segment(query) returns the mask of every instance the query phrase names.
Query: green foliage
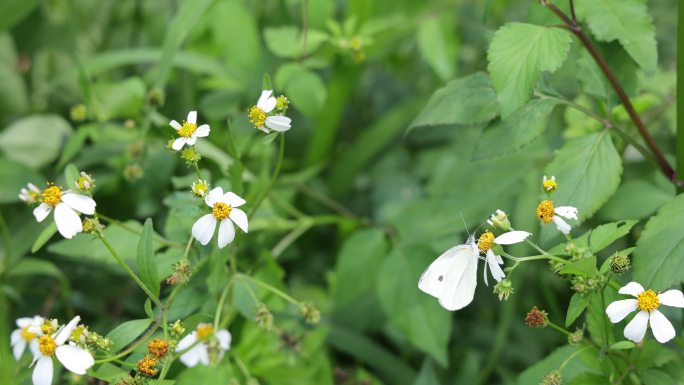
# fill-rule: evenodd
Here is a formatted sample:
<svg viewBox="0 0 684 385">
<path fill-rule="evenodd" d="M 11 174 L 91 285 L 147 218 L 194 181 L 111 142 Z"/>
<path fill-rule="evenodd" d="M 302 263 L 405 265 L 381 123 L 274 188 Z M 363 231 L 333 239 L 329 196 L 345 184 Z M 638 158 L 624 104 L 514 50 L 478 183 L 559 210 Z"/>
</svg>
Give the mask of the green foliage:
<svg viewBox="0 0 684 385">
<path fill-rule="evenodd" d="M 502 27 L 495 33 L 488 51 L 488 70 L 501 107 L 501 115 L 504 120 L 514 112 L 525 105 L 531 96 L 543 70 L 552 73 L 561 66 L 566 59 L 570 48 L 571 38 L 568 32 L 561 29 L 545 27 L 522 23 L 508 23 Z"/>
<path fill-rule="evenodd" d="M 43 166 L 57 158 L 61 147 L 62 141 L 71 134 L 73 130 L 68 122 L 59 116 L 50 115 L 34 116 L 18 120 L 4 130 L 0 136 L 0 148 L 7 159 L 16 161 L 33 168 Z"/>
<path fill-rule="evenodd" d="M 155 259 L 153 239 L 154 231 L 152 221 L 149 217 L 144 223 L 143 230 L 138 243 L 137 252 L 137 265 L 140 272 L 140 276 L 143 282 L 154 295 L 159 295 L 159 279 L 157 271 L 157 263 Z"/>
</svg>

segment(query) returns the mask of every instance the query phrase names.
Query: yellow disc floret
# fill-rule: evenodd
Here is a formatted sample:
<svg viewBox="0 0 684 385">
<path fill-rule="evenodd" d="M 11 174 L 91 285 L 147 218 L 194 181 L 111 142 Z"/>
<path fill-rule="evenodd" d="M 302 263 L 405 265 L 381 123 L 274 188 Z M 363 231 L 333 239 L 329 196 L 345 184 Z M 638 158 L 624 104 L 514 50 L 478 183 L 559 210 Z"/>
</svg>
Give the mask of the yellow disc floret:
<svg viewBox="0 0 684 385">
<path fill-rule="evenodd" d="M 56 328 L 56 320 L 52 320 L 46 319 L 41 326 L 41 330 L 43 334 L 48 335 L 50 335 L 54 333 Z"/>
<path fill-rule="evenodd" d="M 151 377 L 156 375 L 158 371 L 155 367 L 158 361 L 157 359 L 149 355 L 145 355 L 143 359 L 139 360 L 137 363 L 137 368 L 140 373 L 146 376 Z"/>
<path fill-rule="evenodd" d="M 489 250 L 490 249 L 495 238 L 491 231 L 487 230 L 480 237 L 478 241 L 478 247 L 481 252 L 485 252 Z"/>
<path fill-rule="evenodd" d="M 637 295 L 637 305 L 639 309 L 649 312 L 658 308 L 660 304 L 657 294 L 652 290 L 649 289 Z"/>
<path fill-rule="evenodd" d="M 61 202 L 62 191 L 60 187 L 52 185 L 45 189 L 42 193 L 43 202 L 51 206 L 55 206 Z"/>
<path fill-rule="evenodd" d="M 48 335 L 42 335 L 38 341 L 39 345 L 39 349 L 42 354 L 46 356 L 50 356 L 53 355 L 57 347 L 56 343 L 52 336 Z"/>
<path fill-rule="evenodd" d="M 187 121 L 183 121 L 182 127 L 176 132 L 183 137 L 189 138 L 195 132 L 197 128 L 197 124 L 188 123 Z"/>
<path fill-rule="evenodd" d="M 150 353 L 157 358 L 161 358 L 165 356 L 168 352 L 169 346 L 169 342 L 164 339 L 154 339 L 148 343 L 147 347 Z"/>
<path fill-rule="evenodd" d="M 543 200 L 538 206 L 536 210 L 536 217 L 546 224 L 551 223 L 554 213 L 555 207 L 553 201 L 549 200 Z"/>
<path fill-rule="evenodd" d="M 32 332 L 30 332 L 28 327 L 22 327 L 21 330 L 20 334 L 22 338 L 23 339 L 28 342 L 32 341 L 33 339 L 37 337 L 37 334 Z"/>
<path fill-rule="evenodd" d="M 226 218 L 230 215 L 232 209 L 231 206 L 225 203 L 221 202 L 218 202 L 214 204 L 212 209 L 212 213 L 215 218 L 220 221 Z"/>
<path fill-rule="evenodd" d="M 212 325 L 208 324 L 202 324 L 198 325 L 196 330 L 197 332 L 197 336 L 198 340 L 204 340 L 210 336 L 213 332 L 214 330 Z"/>
<path fill-rule="evenodd" d="M 256 106 L 252 106 L 249 110 L 248 114 L 250 121 L 254 126 L 256 128 L 261 127 L 264 125 L 266 118 L 266 113 L 260 108 Z"/>
<path fill-rule="evenodd" d="M 548 192 L 552 192 L 556 190 L 558 186 L 557 182 L 555 181 L 555 177 L 550 178 L 552 179 L 546 179 L 548 178 L 544 177 L 542 186 L 544 191 Z"/>
</svg>

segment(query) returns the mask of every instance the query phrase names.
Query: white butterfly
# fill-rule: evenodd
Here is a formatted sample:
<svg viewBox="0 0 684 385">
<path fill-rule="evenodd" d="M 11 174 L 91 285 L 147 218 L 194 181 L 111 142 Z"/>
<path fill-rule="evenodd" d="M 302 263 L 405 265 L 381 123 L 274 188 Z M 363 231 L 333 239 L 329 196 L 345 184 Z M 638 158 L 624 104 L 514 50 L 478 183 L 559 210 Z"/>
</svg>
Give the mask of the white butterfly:
<svg viewBox="0 0 684 385">
<path fill-rule="evenodd" d="M 477 270 L 479 251 L 473 235 L 469 237 L 465 244 L 457 245 L 447 250 L 430 265 L 420 277 L 418 284 L 420 290 L 439 299 L 439 303 L 448 310 L 452 311 L 460 309 L 468 305 L 473 299 L 477 282 Z"/>
</svg>

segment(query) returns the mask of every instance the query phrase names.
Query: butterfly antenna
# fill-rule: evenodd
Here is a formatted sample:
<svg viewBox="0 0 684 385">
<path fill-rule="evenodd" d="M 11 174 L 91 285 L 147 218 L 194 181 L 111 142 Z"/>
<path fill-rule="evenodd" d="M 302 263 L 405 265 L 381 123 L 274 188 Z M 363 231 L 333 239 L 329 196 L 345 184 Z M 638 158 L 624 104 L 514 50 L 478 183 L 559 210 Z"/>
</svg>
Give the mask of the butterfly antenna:
<svg viewBox="0 0 684 385">
<path fill-rule="evenodd" d="M 470 231 L 469 233 L 468 227 L 465 220 L 463 215 L 462 212 L 459 212 L 459 214 L 461 218 L 467 233 L 469 237 L 471 236 Z"/>
</svg>

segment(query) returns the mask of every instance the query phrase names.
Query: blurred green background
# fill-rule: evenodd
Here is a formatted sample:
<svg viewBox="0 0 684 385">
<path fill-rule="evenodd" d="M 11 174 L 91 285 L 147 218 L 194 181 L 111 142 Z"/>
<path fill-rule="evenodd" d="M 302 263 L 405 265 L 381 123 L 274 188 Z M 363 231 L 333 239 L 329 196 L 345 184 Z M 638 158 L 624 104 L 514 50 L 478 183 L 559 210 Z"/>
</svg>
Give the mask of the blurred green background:
<svg viewBox="0 0 684 385">
<path fill-rule="evenodd" d="M 238 237 L 235 248 L 240 270 L 259 277 L 299 298 L 313 301 L 324 314 L 319 326 L 307 326 L 296 319 L 297 309 L 263 291 L 259 297 L 274 313 L 279 332 L 266 332 L 253 322 L 255 305 L 237 285 L 230 305 L 238 310 L 230 325 L 234 355 L 215 369 L 174 367 L 169 378 L 178 384 L 223 383 L 230 377 L 246 384 L 249 376 L 263 384 L 532 384 L 533 370 L 522 373 L 566 341 L 551 330 L 529 330 L 521 320 L 532 305 L 539 305 L 561 324 L 570 294 L 565 283 L 554 276 L 545 264 L 527 265 L 514 279 L 515 293 L 504 303 L 481 283 L 472 305 L 452 315 L 416 288 L 423 269 L 446 248 L 465 240 L 464 220 L 472 233 L 497 208 L 509 213 L 517 228 L 539 233 L 534 213 L 544 168 L 566 139 L 598 131 L 598 124 L 569 108 L 556 108 L 542 124 L 546 130 L 519 150 L 504 154 L 479 138 L 485 124 L 424 126 L 415 120 L 432 94 L 450 80 L 486 70 L 488 44 L 495 31 L 509 20 L 551 25 L 557 21 L 536 1 L 286 0 L 243 1 L 239 0 L 2 0 L 0 9 L 0 226 L 3 247 L 0 262 L 3 339 L 17 317 L 38 314 L 62 319 L 78 313 L 93 330 L 105 335 L 122 322 L 145 318 L 144 296 L 98 244 L 84 234 L 69 242 L 55 237 L 34 253 L 31 249 L 46 224 L 38 224 L 16 194 L 28 182 L 63 181 L 64 166 L 71 163 L 95 176 L 98 212 L 129 223 L 134 232 L 110 225 L 108 237 L 126 258 L 133 262 L 141 222 L 151 216 L 158 234 L 184 245 L 198 212 L 187 191 L 195 173 L 164 146 L 173 133 L 167 121 L 183 119 L 189 110 L 199 110 L 199 121 L 211 124 L 212 134 L 197 147 L 204 157 L 199 166 L 218 184 L 253 200 L 268 182 L 277 149 L 250 126 L 245 112 L 259 97 L 264 73 L 270 73 L 276 93 L 289 96 L 294 127 L 288 132 L 282 174 L 268 200 L 250 220 L 250 235 Z M 651 79 L 637 74 L 636 65 L 612 44 L 602 45 L 628 82 L 630 95 L 639 97 L 659 141 L 675 130 L 673 108 L 676 23 L 670 0 L 651 0 L 648 5 L 657 30 L 659 69 Z M 587 224 L 648 217 L 674 196 L 674 189 L 646 160 L 626 154 L 622 183 Z M 210 269 L 195 276 L 178 300 L 173 318 L 213 313 L 220 291 L 228 280 L 222 274 L 226 261 L 222 253 L 196 248 L 196 257 L 211 258 Z M 542 80 L 570 100 L 588 101 L 585 90 L 593 84 L 576 80 L 581 49 L 574 43 L 569 58 L 558 72 Z M 2 346 L 2 367 L 15 383 L 31 383 L 27 356 L 19 366 Z M 160 275 L 168 274 L 183 250 L 158 244 Z M 96 368 L 97 376 L 107 382 L 122 373 L 112 368 Z M 234 144 L 245 172 L 235 171 Z M 65 377 L 71 383 L 92 383 L 93 379 Z M 235 356 L 245 364 L 250 376 L 237 369 Z M 525 247 L 511 248 L 513 255 L 524 255 Z M 663 144 L 668 153 L 674 150 L 672 141 Z"/>
</svg>

